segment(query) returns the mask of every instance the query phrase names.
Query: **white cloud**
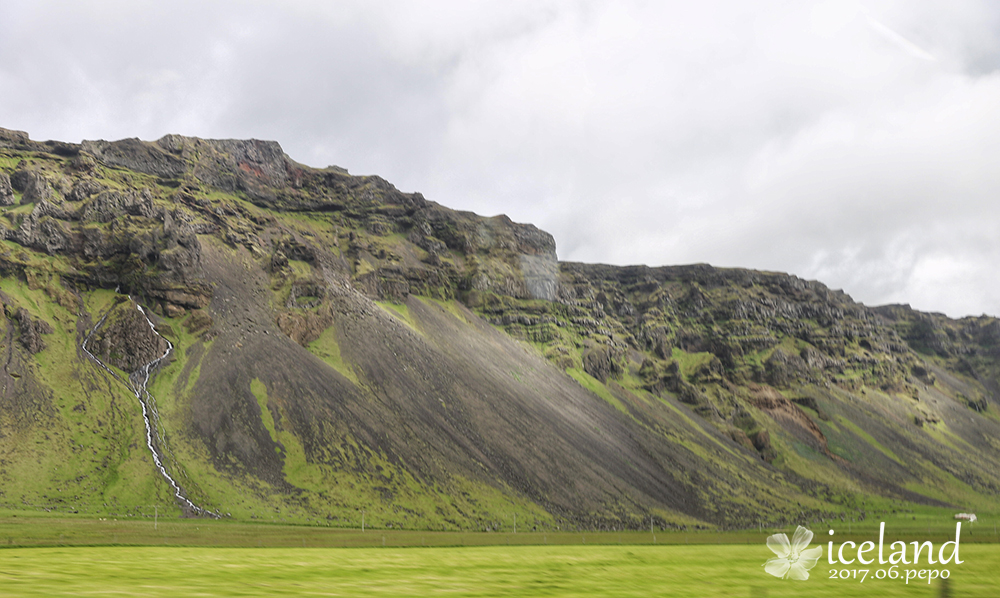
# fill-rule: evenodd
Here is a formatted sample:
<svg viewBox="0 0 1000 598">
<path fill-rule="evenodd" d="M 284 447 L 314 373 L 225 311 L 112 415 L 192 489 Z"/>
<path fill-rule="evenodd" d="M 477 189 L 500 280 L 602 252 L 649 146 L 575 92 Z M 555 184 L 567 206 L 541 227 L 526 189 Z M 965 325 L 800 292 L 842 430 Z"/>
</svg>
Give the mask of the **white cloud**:
<svg viewBox="0 0 1000 598">
<path fill-rule="evenodd" d="M 170 132 L 209 136 L 275 138 L 298 160 L 316 165 L 339 164 L 357 172 L 373 172 L 446 205 L 530 221 L 555 234 L 562 259 L 655 264 L 698 262 L 788 271 L 840 287 L 869 304 L 896 300 L 954 315 L 1000 311 L 1000 284 L 988 275 L 1000 247 L 993 223 L 999 222 L 1000 119 L 994 109 L 1000 99 L 1000 9 L 987 1 L 952 4 L 907 1 L 735 2 L 552 1 L 542 2 L 327 2 L 3 3 L 0 22 L 0 126 L 27 129 L 35 138 L 154 137 Z"/>
</svg>

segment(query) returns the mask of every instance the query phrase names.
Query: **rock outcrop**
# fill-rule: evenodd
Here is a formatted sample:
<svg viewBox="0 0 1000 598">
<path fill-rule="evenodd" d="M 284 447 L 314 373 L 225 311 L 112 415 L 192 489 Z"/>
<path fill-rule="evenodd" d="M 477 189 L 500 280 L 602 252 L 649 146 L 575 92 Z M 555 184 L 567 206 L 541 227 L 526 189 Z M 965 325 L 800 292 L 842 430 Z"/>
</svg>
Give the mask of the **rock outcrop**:
<svg viewBox="0 0 1000 598">
<path fill-rule="evenodd" d="M 8 174 L 4 172 L 0 172 L 0 206 L 6 206 L 13 205 L 16 200 L 10 178 Z"/>
<path fill-rule="evenodd" d="M 29 169 L 18 169 L 11 175 L 10 180 L 12 187 L 16 190 L 22 192 L 22 199 L 21 203 L 39 203 L 53 199 L 54 192 L 48 180 L 42 173 Z"/>
<path fill-rule="evenodd" d="M 20 331 L 19 341 L 26 350 L 33 354 L 38 353 L 45 349 L 45 343 L 41 335 L 46 334 L 51 334 L 53 331 L 52 327 L 46 321 L 39 319 L 33 319 L 27 310 L 20 306 L 13 315 L 18 324 Z"/>
<path fill-rule="evenodd" d="M 139 367 L 160 357 L 166 352 L 168 346 L 166 341 L 154 333 L 143 315 L 132 302 L 127 301 L 118 305 L 108 317 L 105 324 L 91 339 L 88 349 L 102 361 L 129 373 L 136 371 Z"/>
</svg>

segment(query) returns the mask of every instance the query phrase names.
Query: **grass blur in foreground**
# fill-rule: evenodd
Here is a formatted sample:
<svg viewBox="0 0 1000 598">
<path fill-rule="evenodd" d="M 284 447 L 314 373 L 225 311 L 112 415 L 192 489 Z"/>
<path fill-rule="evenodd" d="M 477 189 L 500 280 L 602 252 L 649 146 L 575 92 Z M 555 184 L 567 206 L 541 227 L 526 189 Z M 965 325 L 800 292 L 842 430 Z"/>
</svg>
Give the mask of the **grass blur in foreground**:
<svg viewBox="0 0 1000 598">
<path fill-rule="evenodd" d="M 117 595 L 122 596 L 298 596 L 321 595 L 360 596 L 598 596 L 761 597 L 940 596 L 940 582 L 904 584 L 902 580 L 831 580 L 825 557 L 814 567 L 810 580 L 796 582 L 772 578 L 761 567 L 771 553 L 762 545 L 564 546 L 520 546 L 405 548 L 263 548 L 139 547 L 20 548 L 0 550 L 0 595 L 11 596 Z M 1000 547 L 994 544 L 973 544 L 961 546 L 963 564 L 951 567 L 950 596 L 1000 596 Z"/>
</svg>

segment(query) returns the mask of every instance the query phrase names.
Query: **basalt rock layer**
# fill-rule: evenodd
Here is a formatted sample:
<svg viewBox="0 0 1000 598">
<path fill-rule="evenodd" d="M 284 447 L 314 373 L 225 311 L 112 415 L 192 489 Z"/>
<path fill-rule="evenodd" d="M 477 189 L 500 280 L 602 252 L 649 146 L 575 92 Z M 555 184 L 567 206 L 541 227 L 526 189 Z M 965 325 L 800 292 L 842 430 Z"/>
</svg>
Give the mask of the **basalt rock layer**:
<svg viewBox="0 0 1000 598">
<path fill-rule="evenodd" d="M 0 288 L 6 334 L 0 395 L 0 505 L 140 515 L 154 505 L 181 510 L 144 448 L 141 409 L 120 380 L 166 349 L 125 295 L 146 306 L 175 348 L 148 385 L 160 417 L 159 443 L 177 480 L 196 503 L 228 517 L 356 525 L 420 528 L 503 529 L 515 516 L 525 528 L 739 527 L 875 515 L 929 505 L 995 510 L 1000 481 L 1000 322 L 990 317 L 954 320 L 900 306 L 869 308 L 824 285 L 783 274 L 705 266 L 625 267 L 557 262 L 554 238 L 532 226 L 451 210 L 372 176 L 353 176 L 340 167 L 312 168 L 294 162 L 273 142 L 165 137 L 157 141 L 36 142 L 21 132 L 0 130 Z M 89 347 L 114 369 L 105 372 L 79 347 L 99 322 Z"/>
</svg>

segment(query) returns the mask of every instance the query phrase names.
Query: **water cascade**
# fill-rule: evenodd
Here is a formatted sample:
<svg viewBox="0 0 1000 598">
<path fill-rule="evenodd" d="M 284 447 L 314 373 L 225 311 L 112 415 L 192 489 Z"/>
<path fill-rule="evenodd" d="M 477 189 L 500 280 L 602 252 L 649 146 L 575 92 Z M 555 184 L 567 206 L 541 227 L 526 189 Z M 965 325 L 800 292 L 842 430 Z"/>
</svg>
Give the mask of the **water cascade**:
<svg viewBox="0 0 1000 598">
<path fill-rule="evenodd" d="M 155 326 L 141 306 L 136 303 L 136 307 L 148 324 L 155 335 L 167 342 L 167 348 L 163 355 L 143 365 L 124 380 L 107 365 L 88 350 L 87 345 L 96 331 L 102 326 L 110 313 L 110 310 L 101 318 L 87 336 L 81 347 L 91 359 L 115 378 L 125 384 L 135 396 L 141 405 L 146 434 L 146 443 L 158 470 L 172 488 L 176 497 L 195 512 L 218 518 L 216 514 L 199 507 L 186 497 L 179 485 L 166 469 L 163 457 L 158 447 L 165 444 L 159 430 L 159 418 L 154 397 L 149 393 L 147 386 L 152 370 L 173 351 L 173 344 L 157 332 Z M 156 432 L 156 441 L 154 441 L 154 428 Z"/>
</svg>

